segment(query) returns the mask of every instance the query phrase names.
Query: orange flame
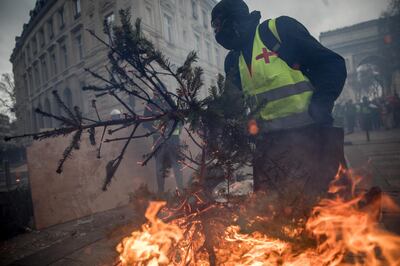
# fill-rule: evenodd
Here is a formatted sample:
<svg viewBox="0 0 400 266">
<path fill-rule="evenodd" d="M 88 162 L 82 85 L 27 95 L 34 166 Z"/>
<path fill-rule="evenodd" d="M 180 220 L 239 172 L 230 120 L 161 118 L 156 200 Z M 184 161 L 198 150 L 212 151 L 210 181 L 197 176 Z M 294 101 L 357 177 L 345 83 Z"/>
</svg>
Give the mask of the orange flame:
<svg viewBox="0 0 400 266">
<path fill-rule="evenodd" d="M 310 217 L 303 228 L 282 227 L 282 232 L 288 237 L 284 239 L 275 238 L 261 232 L 243 233 L 239 226 L 228 224 L 237 220 L 237 214 L 232 215 L 233 219 L 227 222 L 224 233 L 213 247 L 217 265 L 231 266 L 238 265 L 257 265 L 310 266 L 362 265 L 371 266 L 387 265 L 392 266 L 400 265 L 400 237 L 384 230 L 380 225 L 377 218 L 382 207 L 400 210 L 389 197 L 383 195 L 377 200 L 366 203 L 367 192 L 347 198 L 342 194 L 347 188 L 338 182 L 345 176 L 352 180 L 351 192 L 355 194 L 355 187 L 360 178 L 354 177 L 352 173 L 341 168 L 338 174 L 332 182 L 329 190 L 332 197 L 323 199 L 314 208 Z M 157 213 L 166 204 L 162 202 L 152 202 L 146 213 L 146 218 L 150 221 L 142 226 L 142 230 L 133 232 L 131 236 L 123 240 L 117 247 L 122 265 L 210 265 L 207 256 L 202 248 L 205 244 L 205 236 L 201 234 L 201 222 L 190 223 L 187 217 L 166 224 L 156 217 Z M 302 232 L 308 234 L 312 239 L 314 244 L 310 245 L 299 244 L 299 236 Z M 268 217 L 260 220 L 268 221 Z"/>
<path fill-rule="evenodd" d="M 142 231 L 136 231 L 132 233 L 130 237 L 124 238 L 122 242 L 117 246 L 117 250 L 120 254 L 120 260 L 122 265 L 132 265 L 132 262 L 136 262 L 140 265 L 155 265 L 164 264 L 168 265 L 170 263 L 169 254 L 178 242 L 182 240 L 183 236 L 182 230 L 177 226 L 173 224 L 168 224 L 164 223 L 159 219 L 156 216 L 160 209 L 165 206 L 166 202 L 151 202 L 146 212 L 145 216 L 149 221 L 149 223 L 142 226 Z"/>
</svg>

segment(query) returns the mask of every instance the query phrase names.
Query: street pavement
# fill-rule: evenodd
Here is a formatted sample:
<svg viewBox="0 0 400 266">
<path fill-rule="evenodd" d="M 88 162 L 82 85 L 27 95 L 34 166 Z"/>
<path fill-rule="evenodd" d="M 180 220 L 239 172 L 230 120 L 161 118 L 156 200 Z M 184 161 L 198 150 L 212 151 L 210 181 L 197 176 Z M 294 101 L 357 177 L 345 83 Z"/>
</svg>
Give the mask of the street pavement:
<svg viewBox="0 0 400 266">
<path fill-rule="evenodd" d="M 359 170 L 366 175 L 365 178 L 369 179 L 366 185 L 372 185 L 379 186 L 384 192 L 395 193 L 400 191 L 400 129 L 397 129 L 389 131 L 378 131 L 370 133 L 370 141 L 367 141 L 364 132 L 359 132 L 348 135 L 345 138 L 345 155 L 350 168 Z"/>
<path fill-rule="evenodd" d="M 115 248 L 122 238 L 129 235 L 131 231 L 138 228 L 141 218 L 136 215 L 132 204 L 123 207 L 97 214 L 78 220 L 59 225 L 40 231 L 35 231 L 21 235 L 0 244 L 0 265 L 25 266 L 47 265 L 58 266 L 96 266 L 115 265 L 117 254 Z M 400 129 L 395 130 L 371 132 L 368 143 L 364 132 L 357 132 L 346 136 L 345 152 L 348 165 L 365 178 L 358 189 L 365 190 L 373 186 L 378 186 L 400 205 Z M 383 209 L 382 222 L 386 229 L 400 234 L 400 213 Z"/>
<path fill-rule="evenodd" d="M 360 183 L 359 190 L 365 190 L 377 185 L 385 194 L 389 196 L 400 206 L 400 128 L 388 131 L 375 131 L 370 133 L 370 141 L 367 141 L 365 132 L 359 132 L 348 135 L 345 138 L 346 142 L 345 149 L 346 158 L 350 168 L 354 169 L 356 173 L 362 176 L 364 180 Z M 382 216 L 382 223 L 387 230 L 400 234 L 400 212 L 396 211 L 383 209 Z"/>
<path fill-rule="evenodd" d="M 104 266 L 114 265 L 117 254 L 115 248 L 122 238 L 129 235 L 142 218 L 138 218 L 135 213 L 134 208 L 132 204 L 97 214 L 77 220 L 58 225 L 39 231 L 35 231 L 17 236 L 12 239 L 0 243 L 0 265 L 25 266 L 40 266 L 44 265 L 67 266 Z"/>
</svg>

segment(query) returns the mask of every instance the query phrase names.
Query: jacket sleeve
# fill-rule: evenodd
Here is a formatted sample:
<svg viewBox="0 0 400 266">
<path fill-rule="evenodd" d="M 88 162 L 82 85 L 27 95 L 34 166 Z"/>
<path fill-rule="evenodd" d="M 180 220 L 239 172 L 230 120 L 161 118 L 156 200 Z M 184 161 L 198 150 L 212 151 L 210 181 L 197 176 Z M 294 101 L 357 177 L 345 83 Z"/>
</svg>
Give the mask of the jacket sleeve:
<svg viewBox="0 0 400 266">
<path fill-rule="evenodd" d="M 226 80 L 232 83 L 235 87 L 240 89 L 241 90 L 242 90 L 240 76 L 238 64 L 238 56 L 237 52 L 231 51 L 226 55 L 224 66 Z"/>
<path fill-rule="evenodd" d="M 316 40 L 301 23 L 294 19 L 283 15 L 276 20 L 277 29 L 283 44 L 291 55 L 295 62 L 303 73 L 309 78 L 315 89 L 309 111 L 312 117 L 318 122 L 324 124 L 331 124 L 333 120 L 331 114 L 335 101 L 339 96 L 342 91 L 347 75 L 345 60 L 339 55 L 325 47 Z"/>
</svg>

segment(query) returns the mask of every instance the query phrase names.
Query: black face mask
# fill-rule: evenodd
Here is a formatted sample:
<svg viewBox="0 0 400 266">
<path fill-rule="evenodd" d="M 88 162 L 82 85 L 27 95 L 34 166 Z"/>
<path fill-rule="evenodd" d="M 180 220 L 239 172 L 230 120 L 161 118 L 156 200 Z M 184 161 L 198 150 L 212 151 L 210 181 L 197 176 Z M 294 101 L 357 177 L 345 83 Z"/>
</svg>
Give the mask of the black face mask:
<svg viewBox="0 0 400 266">
<path fill-rule="evenodd" d="M 222 46 L 226 49 L 229 50 L 239 49 L 241 48 L 243 44 L 243 40 L 242 35 L 237 29 L 233 22 L 225 22 L 218 33 L 215 34 L 216 41 Z"/>
</svg>

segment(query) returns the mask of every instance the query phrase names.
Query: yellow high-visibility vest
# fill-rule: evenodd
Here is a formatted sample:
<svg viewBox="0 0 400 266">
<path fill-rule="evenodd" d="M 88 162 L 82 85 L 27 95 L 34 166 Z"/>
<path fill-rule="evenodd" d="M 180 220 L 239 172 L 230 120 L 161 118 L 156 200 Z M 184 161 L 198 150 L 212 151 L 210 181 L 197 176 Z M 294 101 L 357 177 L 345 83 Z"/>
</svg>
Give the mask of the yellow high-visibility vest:
<svg viewBox="0 0 400 266">
<path fill-rule="evenodd" d="M 307 78 L 300 70 L 296 70 L 289 67 L 285 61 L 278 57 L 276 53 L 268 49 L 261 39 L 258 25 L 253 44 L 252 59 L 250 67 L 247 65 L 242 52 L 239 58 L 239 68 L 242 86 L 245 96 L 253 103 L 253 107 L 261 105 L 259 111 L 256 116 L 259 127 L 265 132 L 284 129 L 295 128 L 315 123 L 308 112 L 309 105 L 313 94 L 313 86 Z M 271 19 L 268 24 L 269 28 L 280 43 L 280 38 L 276 26 L 275 19 Z"/>
</svg>

